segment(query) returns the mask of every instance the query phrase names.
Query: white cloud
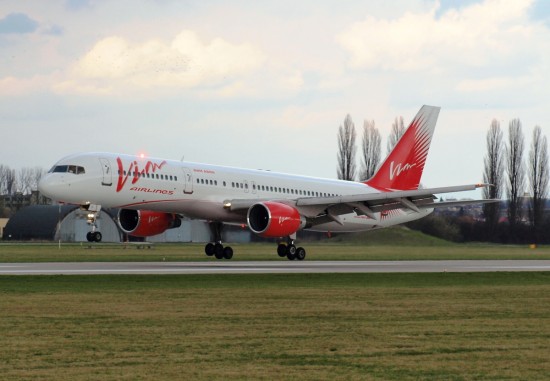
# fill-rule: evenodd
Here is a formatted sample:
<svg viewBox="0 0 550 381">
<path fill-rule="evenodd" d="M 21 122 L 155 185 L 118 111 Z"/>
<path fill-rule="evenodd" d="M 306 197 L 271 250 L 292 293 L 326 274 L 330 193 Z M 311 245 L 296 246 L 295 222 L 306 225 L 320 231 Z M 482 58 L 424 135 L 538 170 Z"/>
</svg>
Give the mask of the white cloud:
<svg viewBox="0 0 550 381">
<path fill-rule="evenodd" d="M 35 76 L 28 78 L 20 78 L 12 76 L 8 76 L 0 79 L 0 97 L 16 97 L 25 95 L 34 92 L 47 91 L 52 84 L 52 76 L 35 75 Z"/>
<path fill-rule="evenodd" d="M 532 43 L 542 43 L 539 24 L 529 22 L 527 13 L 532 2 L 531 0 L 506 1 L 502 0 L 487 0 L 482 3 L 469 6 L 458 10 L 452 9 L 437 17 L 438 3 L 429 11 L 408 12 L 394 19 L 384 19 L 368 16 L 364 21 L 355 23 L 338 35 L 337 40 L 350 54 L 350 65 L 355 68 L 370 68 L 401 71 L 432 70 L 447 70 L 460 67 L 464 68 L 481 67 L 495 63 L 504 64 L 498 60 L 516 60 L 518 55 L 525 54 L 527 44 L 532 50 Z"/>
<path fill-rule="evenodd" d="M 159 89 L 185 89 L 200 86 L 227 86 L 227 83 L 253 72 L 262 66 L 265 56 L 259 49 L 249 44 L 233 44 L 218 37 L 206 43 L 201 41 L 194 31 L 185 30 L 170 40 L 152 39 L 142 42 L 134 43 L 123 37 L 111 36 L 98 41 L 78 62 L 71 71 L 68 79 L 57 86 L 58 91 L 78 93 L 82 92 L 100 94 L 108 93 L 115 94 L 127 93 L 138 90 Z"/>
</svg>

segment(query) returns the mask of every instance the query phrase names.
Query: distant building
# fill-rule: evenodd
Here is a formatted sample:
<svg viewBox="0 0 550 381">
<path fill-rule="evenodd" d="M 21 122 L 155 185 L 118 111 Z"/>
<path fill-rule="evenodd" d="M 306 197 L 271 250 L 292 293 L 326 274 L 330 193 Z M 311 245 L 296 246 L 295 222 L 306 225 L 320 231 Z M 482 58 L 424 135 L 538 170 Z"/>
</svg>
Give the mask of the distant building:
<svg viewBox="0 0 550 381">
<path fill-rule="evenodd" d="M 49 205 L 34 205 L 21 208 L 8 222 L 4 230 L 3 240 L 60 240 L 70 242 L 86 241 L 86 234 L 90 229 L 86 217 L 86 213 L 75 206 Z M 121 235 L 112 216 L 107 211 L 101 211 L 97 222 L 102 232 L 105 241 L 110 242 L 121 241 Z"/>
<path fill-rule="evenodd" d="M 51 200 L 42 195 L 37 191 L 33 191 L 29 194 L 24 194 L 19 192 L 9 195 L 0 195 L 0 215 L 3 213 L 8 213 L 5 217 L 9 217 L 13 215 L 22 208 L 33 205 L 46 205 L 51 203 Z"/>
<path fill-rule="evenodd" d="M 86 235 L 91 229 L 87 221 L 87 212 L 76 206 L 60 205 L 35 205 L 22 208 L 11 218 L 6 223 L 2 240 L 9 240 L 24 241 L 31 240 L 73 242 L 87 242 Z M 164 233 L 147 238 L 147 242 L 209 242 L 211 238 L 211 233 L 207 222 L 201 221 L 184 219 L 180 227 L 175 229 L 168 229 Z M 120 230 L 116 222 L 117 209 L 102 209 L 97 218 L 96 223 L 103 236 L 102 242 L 123 242 L 129 238 Z M 252 234 L 249 229 L 231 226 L 225 226 L 223 233 L 223 239 L 227 242 L 250 242 Z"/>
</svg>

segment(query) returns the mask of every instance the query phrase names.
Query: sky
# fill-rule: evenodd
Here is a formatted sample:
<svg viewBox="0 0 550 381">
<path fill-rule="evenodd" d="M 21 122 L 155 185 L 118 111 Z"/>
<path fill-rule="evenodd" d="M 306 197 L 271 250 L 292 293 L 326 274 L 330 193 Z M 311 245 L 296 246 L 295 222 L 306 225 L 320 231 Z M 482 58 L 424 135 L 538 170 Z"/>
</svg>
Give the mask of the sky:
<svg viewBox="0 0 550 381">
<path fill-rule="evenodd" d="M 511 118 L 521 118 L 528 148 L 533 127 L 539 124 L 546 135 L 550 133 L 550 4 L 547 0 L 481 1 L 436 0 L 356 1 L 249 1 L 103 0 L 34 1 L 4 0 L 0 7 L 0 163 L 15 168 L 40 166 L 48 169 L 63 156 L 82 151 L 117 152 L 249 168 L 255 168 L 336 179 L 337 131 L 348 113 L 356 126 L 359 146 L 364 120 L 374 120 L 383 138 L 383 153 L 393 119 L 402 115 L 407 125 L 424 103 L 442 107 L 422 181 L 426 187 L 481 183 L 486 133 L 494 117 L 505 131 Z"/>
</svg>

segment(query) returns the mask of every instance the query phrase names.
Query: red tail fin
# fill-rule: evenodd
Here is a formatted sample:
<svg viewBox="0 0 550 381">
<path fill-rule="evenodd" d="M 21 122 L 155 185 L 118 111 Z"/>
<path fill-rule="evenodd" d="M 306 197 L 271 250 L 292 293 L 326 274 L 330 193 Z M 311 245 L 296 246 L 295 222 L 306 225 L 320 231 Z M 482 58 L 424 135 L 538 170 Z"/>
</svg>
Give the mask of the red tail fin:
<svg viewBox="0 0 550 381">
<path fill-rule="evenodd" d="M 364 183 L 376 189 L 391 191 L 389 190 L 411 190 L 418 189 L 423 171 L 429 148 L 440 108 L 424 105 L 420 110 L 394 148 L 390 153 L 374 176 Z"/>
</svg>

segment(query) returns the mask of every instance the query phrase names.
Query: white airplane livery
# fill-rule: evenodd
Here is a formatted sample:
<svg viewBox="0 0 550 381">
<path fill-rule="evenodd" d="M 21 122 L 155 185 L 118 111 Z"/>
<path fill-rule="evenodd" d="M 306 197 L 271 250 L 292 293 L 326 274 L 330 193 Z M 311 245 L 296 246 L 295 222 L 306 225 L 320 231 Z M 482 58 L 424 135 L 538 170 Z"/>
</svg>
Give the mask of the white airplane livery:
<svg viewBox="0 0 550 381">
<path fill-rule="evenodd" d="M 423 106 L 393 149 L 372 178 L 361 182 L 326 179 L 181 161 L 176 161 L 110 153 L 82 153 L 63 158 L 40 180 L 39 189 L 42 194 L 62 203 L 79 205 L 92 214 L 92 231 L 87 234 L 88 241 L 101 241 L 101 233 L 95 228 L 95 217 L 102 207 L 119 209 L 117 221 L 121 230 L 128 235 L 145 237 L 159 234 L 170 228 L 180 227 L 182 217 L 209 221 L 213 240 L 205 246 L 205 254 L 229 260 L 233 255 L 232 247 L 223 245 L 221 232 L 224 224 L 247 225 L 252 232 L 262 237 L 283 239 L 276 249 L 278 254 L 291 260 L 304 260 L 306 253 L 304 248 L 295 246 L 296 233 L 303 229 L 324 232 L 354 232 L 386 227 L 419 219 L 431 213 L 434 208 L 488 202 L 492 200 L 436 202 L 435 194 L 473 190 L 486 184 L 477 184 L 423 189 L 419 186 L 440 107 Z"/>
</svg>

